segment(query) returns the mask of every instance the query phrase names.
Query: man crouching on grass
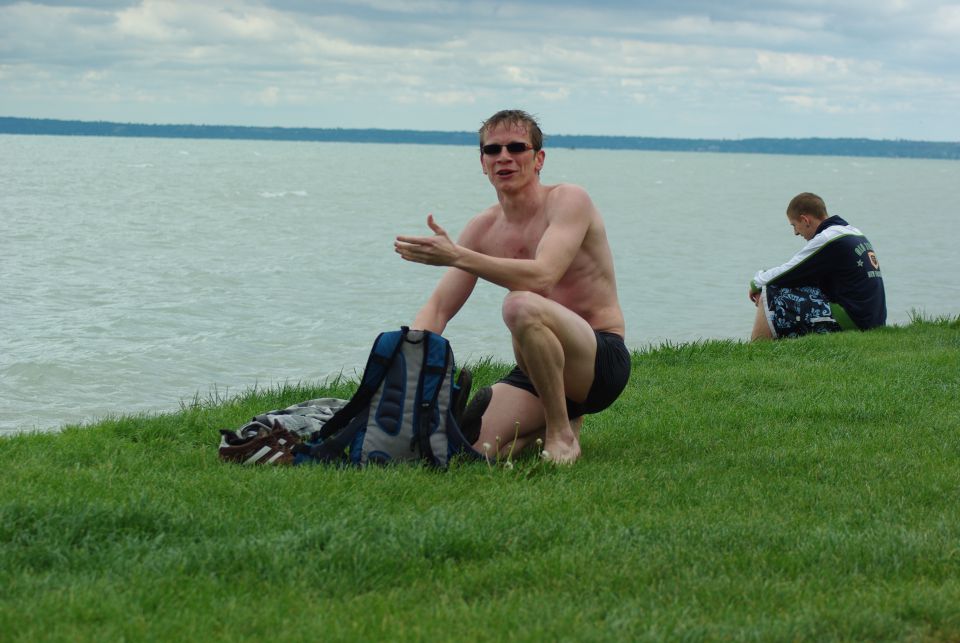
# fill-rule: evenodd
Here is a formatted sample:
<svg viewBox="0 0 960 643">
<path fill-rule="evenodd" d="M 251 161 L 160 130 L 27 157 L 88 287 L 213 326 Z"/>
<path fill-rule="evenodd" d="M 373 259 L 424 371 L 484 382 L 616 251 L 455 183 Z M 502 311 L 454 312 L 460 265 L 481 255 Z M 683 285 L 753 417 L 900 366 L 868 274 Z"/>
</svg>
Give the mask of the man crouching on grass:
<svg viewBox="0 0 960 643">
<path fill-rule="evenodd" d="M 511 335 L 518 367 L 491 388 L 478 391 L 464 415 L 463 430 L 477 445 L 498 443 L 505 454 L 517 435 L 517 451 L 543 438 L 544 457 L 559 463 L 572 463 L 581 456 L 579 436 L 584 414 L 596 413 L 611 405 L 625 387 L 630 375 L 630 354 L 624 343 L 625 321 L 618 299 L 613 261 L 602 218 L 584 189 L 570 184 L 542 185 L 539 177 L 545 158 L 542 133 L 534 118 L 520 110 L 506 110 L 493 115 L 479 130 L 481 166 L 497 193 L 498 202 L 471 218 L 455 243 L 431 215 L 426 219 L 433 236 L 397 236 L 394 249 L 405 260 L 448 268 L 411 326 L 440 334 L 469 298 L 479 278 L 507 288 L 501 315 Z"/>
</svg>

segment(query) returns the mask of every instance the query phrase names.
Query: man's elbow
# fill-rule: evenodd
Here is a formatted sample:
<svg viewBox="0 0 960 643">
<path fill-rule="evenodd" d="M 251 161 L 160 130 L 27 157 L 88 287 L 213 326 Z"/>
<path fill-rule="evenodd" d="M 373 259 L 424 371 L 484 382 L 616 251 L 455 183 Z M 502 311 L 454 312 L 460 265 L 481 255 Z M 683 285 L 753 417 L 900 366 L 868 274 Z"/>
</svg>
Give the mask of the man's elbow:
<svg viewBox="0 0 960 643">
<path fill-rule="evenodd" d="M 547 297 L 559 281 L 559 276 L 548 274 L 537 274 L 526 280 L 522 289 Z"/>
</svg>

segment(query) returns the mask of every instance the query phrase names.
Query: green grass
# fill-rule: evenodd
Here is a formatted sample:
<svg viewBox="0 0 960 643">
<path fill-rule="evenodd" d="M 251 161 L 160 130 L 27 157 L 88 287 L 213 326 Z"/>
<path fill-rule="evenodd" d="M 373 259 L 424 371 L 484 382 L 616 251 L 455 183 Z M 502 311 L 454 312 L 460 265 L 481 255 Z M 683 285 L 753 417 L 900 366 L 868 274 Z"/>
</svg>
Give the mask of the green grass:
<svg viewBox="0 0 960 643">
<path fill-rule="evenodd" d="M 582 435 L 583 459 L 573 467 L 555 468 L 521 456 L 512 469 L 464 463 L 443 474 L 414 466 L 350 471 L 318 467 L 242 467 L 217 461 L 217 428 L 240 426 L 256 413 L 319 396 L 349 397 L 352 382 L 255 390 L 231 399 L 194 400 L 172 415 L 114 418 L 92 426 L 0 439 L 0 641 L 237 640 L 960 640 L 960 319 L 917 320 L 909 326 L 761 344 L 710 342 L 654 347 L 634 354 L 631 384 L 613 408 L 588 419 Z M 473 364 L 481 385 L 504 371 L 504 364 Z"/>
</svg>

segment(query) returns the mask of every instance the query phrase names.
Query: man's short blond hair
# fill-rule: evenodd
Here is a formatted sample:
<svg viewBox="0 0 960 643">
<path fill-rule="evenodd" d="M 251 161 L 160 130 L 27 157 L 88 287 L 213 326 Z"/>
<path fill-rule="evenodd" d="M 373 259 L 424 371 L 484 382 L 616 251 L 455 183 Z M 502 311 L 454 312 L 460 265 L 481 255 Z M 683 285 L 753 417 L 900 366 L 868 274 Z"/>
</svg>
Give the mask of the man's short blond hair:
<svg viewBox="0 0 960 643">
<path fill-rule="evenodd" d="M 543 134 L 535 118 L 524 110 L 501 110 L 486 120 L 479 129 L 479 143 L 482 148 L 484 144 L 484 137 L 487 132 L 502 125 L 517 126 L 527 130 L 530 137 L 530 142 L 534 150 L 540 150 L 543 146 Z"/>
</svg>

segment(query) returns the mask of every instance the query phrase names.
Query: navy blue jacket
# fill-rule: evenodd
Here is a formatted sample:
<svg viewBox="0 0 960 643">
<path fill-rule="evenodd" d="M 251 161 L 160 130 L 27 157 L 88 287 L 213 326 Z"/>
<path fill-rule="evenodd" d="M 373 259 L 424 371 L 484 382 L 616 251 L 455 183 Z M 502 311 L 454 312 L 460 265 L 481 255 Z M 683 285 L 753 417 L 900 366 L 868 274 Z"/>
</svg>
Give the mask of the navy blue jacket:
<svg viewBox="0 0 960 643">
<path fill-rule="evenodd" d="M 767 284 L 784 287 L 815 286 L 821 289 L 831 303 L 840 305 L 856 326 L 862 330 L 884 325 L 886 321 L 885 291 L 877 257 L 868 239 L 857 229 L 838 216 L 830 216 L 818 226 L 815 236 L 789 261 L 779 267 L 758 271 L 751 283 L 752 290 L 758 291 Z"/>
</svg>

